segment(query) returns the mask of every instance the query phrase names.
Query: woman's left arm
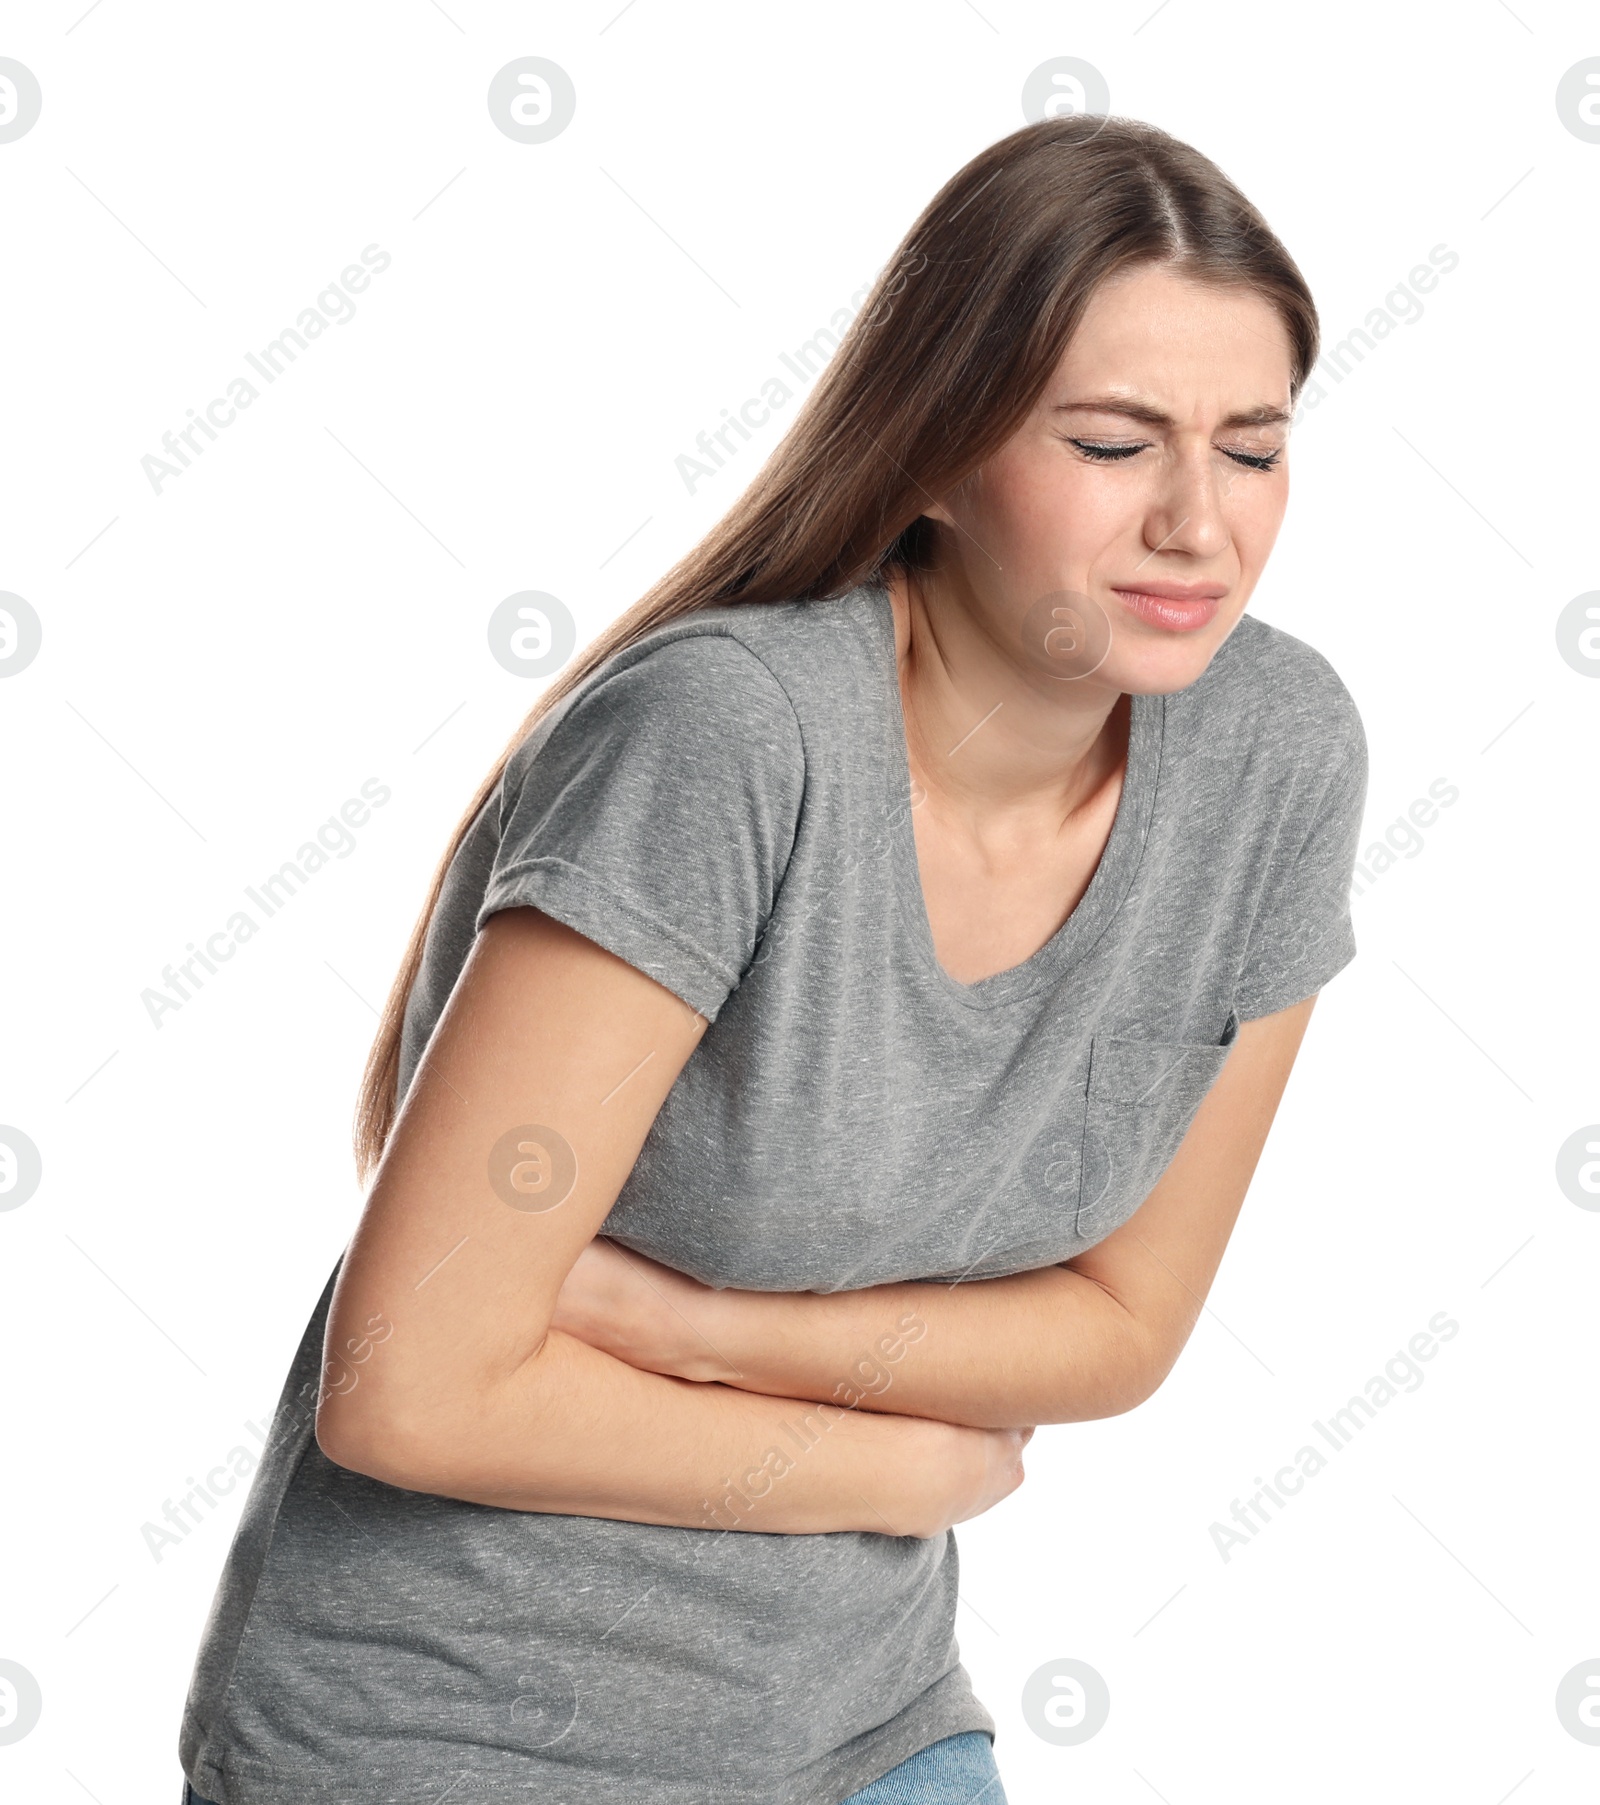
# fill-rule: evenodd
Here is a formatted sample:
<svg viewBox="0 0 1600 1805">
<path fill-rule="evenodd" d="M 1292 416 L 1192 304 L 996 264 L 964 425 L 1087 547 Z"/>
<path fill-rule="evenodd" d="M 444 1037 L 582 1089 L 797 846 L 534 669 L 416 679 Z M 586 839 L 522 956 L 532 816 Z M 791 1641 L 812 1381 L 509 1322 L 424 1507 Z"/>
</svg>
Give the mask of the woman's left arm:
<svg viewBox="0 0 1600 1805">
<path fill-rule="evenodd" d="M 1171 1370 L 1204 1305 L 1279 1104 L 1315 1002 L 1315 997 L 1244 1025 L 1165 1174 L 1131 1218 L 1084 1253 L 1061 1265 L 985 1280 L 906 1282 L 828 1294 L 720 1290 L 600 1239 L 581 1254 L 557 1300 L 554 1326 L 647 1370 L 764 1393 L 992 1428 L 1072 1422 L 1121 1414 L 1147 1399 Z"/>
</svg>

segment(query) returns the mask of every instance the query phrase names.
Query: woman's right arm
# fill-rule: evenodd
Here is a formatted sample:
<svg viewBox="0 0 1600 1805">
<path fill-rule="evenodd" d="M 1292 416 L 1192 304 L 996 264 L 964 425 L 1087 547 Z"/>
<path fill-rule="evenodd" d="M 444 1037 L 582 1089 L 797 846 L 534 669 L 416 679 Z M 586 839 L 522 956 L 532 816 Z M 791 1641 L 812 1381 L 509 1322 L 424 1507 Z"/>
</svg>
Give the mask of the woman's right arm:
<svg viewBox="0 0 1600 1805">
<path fill-rule="evenodd" d="M 499 910 L 482 927 L 408 1091 L 341 1270 L 328 1317 L 324 1373 L 341 1375 L 318 1399 L 316 1439 L 330 1460 L 394 1486 L 495 1506 L 698 1528 L 804 1533 L 856 1530 L 925 1537 L 986 1510 L 1022 1482 L 1021 1449 L 1029 1434 L 851 1411 L 645 1372 L 549 1327 L 562 1282 L 611 1209 L 658 1111 L 708 1023 L 662 985 L 536 908 Z"/>
</svg>

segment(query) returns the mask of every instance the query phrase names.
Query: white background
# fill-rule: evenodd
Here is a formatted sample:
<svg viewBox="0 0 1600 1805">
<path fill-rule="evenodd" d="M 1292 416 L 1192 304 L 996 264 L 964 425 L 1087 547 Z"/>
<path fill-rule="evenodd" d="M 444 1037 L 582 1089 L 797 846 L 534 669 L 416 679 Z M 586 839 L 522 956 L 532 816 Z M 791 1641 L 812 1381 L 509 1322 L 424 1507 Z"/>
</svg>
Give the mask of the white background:
<svg viewBox="0 0 1600 1805">
<path fill-rule="evenodd" d="M 243 1488 L 157 1561 L 142 1527 L 268 1419 L 306 1316 L 359 1214 L 348 1122 L 375 1019 L 448 830 L 539 689 L 489 658 L 487 614 L 521 588 L 563 597 L 585 642 L 715 523 L 776 443 L 799 399 L 692 495 L 674 465 L 876 275 L 930 195 L 979 148 L 1023 124 L 1022 83 L 1047 58 L 1081 56 L 1106 74 L 1113 110 L 1156 122 L 1209 154 L 1261 208 L 1308 276 L 1333 345 L 1444 244 L 1460 263 L 1295 429 L 1290 516 L 1251 606 L 1328 655 L 1361 705 L 1372 755 L 1367 844 L 1442 777 L 1460 797 L 1355 903 L 1360 958 L 1325 993 L 1207 1311 L 1167 1385 L 1128 1417 L 1039 1431 L 1021 1492 L 962 1531 L 961 1655 L 1000 1728 L 997 1755 L 1012 1805 L 1427 1797 L 1469 1805 L 1595 1798 L 1600 1756 L 1557 1721 L 1557 1681 L 1599 1653 L 1592 1331 L 1600 1219 L 1557 1186 L 1557 1148 L 1600 1114 L 1593 1042 L 1597 683 L 1557 655 L 1556 615 L 1596 578 L 1593 311 L 1599 148 L 1562 127 L 1555 84 L 1600 45 L 1593 9 L 1523 0 L 1355 8 L 1185 0 L 1075 9 L 1005 0 L 847 6 L 396 4 L 11 5 L 0 42 L 43 86 L 39 124 L 0 150 L 4 386 L 1 581 L 43 619 L 41 655 L 0 689 L 4 881 L 0 1116 L 40 1146 L 43 1184 L 0 1222 L 7 1412 L 0 1651 L 39 1679 L 39 1727 L 0 1753 L 0 1788 L 26 1804 L 177 1805 L 179 1707 Z M 393 790 L 356 841 L 158 1030 L 140 997 L 372 776 Z M 158 495 L 140 464 L 374 242 L 394 261 L 334 327 Z M 1284 1511 L 1224 1561 L 1211 1532 L 1442 1309 L 1460 1331 Z M 559 62 L 577 85 L 576 119 L 552 142 L 523 146 L 493 128 L 484 97 L 499 67 L 530 53 Z M 1111 1718 L 1087 1744 L 1055 1748 L 1023 1721 L 1020 1690 L 1040 1665 L 1070 1655 L 1106 1677 Z"/>
</svg>

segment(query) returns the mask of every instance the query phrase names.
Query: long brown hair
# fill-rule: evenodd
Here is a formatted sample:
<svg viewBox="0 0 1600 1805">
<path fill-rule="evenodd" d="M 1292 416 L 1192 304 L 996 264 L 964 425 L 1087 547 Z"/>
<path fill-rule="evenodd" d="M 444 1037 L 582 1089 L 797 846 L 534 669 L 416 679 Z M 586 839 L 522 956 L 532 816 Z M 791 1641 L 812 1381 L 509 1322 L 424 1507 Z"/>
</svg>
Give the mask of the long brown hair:
<svg viewBox="0 0 1600 1805">
<path fill-rule="evenodd" d="M 1278 307 L 1292 347 L 1292 396 L 1297 396 L 1319 353 L 1319 327 L 1311 293 L 1298 268 L 1257 210 L 1207 157 L 1153 125 L 1132 119 L 1083 114 L 1047 119 L 1022 128 L 984 149 L 939 189 L 887 264 L 786 435 L 724 518 L 641 598 L 575 656 L 541 695 L 477 790 L 439 863 L 392 989 L 364 1072 L 353 1129 L 356 1163 L 363 1180 L 380 1158 L 395 1119 L 404 1009 L 449 864 L 515 750 L 547 709 L 613 655 L 664 623 L 700 608 L 828 598 L 892 571 L 927 567 L 934 547 L 923 509 L 952 490 L 1010 437 L 1035 405 L 1097 285 L 1129 266 L 1162 263 L 1192 279 L 1253 291 Z"/>
</svg>

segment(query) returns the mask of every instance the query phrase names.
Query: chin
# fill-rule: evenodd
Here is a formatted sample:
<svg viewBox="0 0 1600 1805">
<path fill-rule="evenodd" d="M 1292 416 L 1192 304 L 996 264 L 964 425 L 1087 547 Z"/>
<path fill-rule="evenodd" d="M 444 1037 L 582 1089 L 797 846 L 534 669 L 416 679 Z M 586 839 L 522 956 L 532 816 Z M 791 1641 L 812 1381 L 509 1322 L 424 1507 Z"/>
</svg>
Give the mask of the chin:
<svg viewBox="0 0 1600 1805">
<path fill-rule="evenodd" d="M 1185 689 L 1198 680 L 1244 613 L 1242 606 L 1224 616 L 1220 613 L 1203 628 L 1184 634 L 1142 625 L 1122 625 L 1099 674 L 1122 691 L 1135 694 L 1165 694 Z"/>
<path fill-rule="evenodd" d="M 1208 630 L 1202 634 L 1174 637 L 1171 644 L 1135 647 L 1127 644 L 1114 648 L 1097 675 L 1119 691 L 1135 694 L 1167 694 L 1185 689 L 1201 678 L 1227 634 Z"/>
</svg>

